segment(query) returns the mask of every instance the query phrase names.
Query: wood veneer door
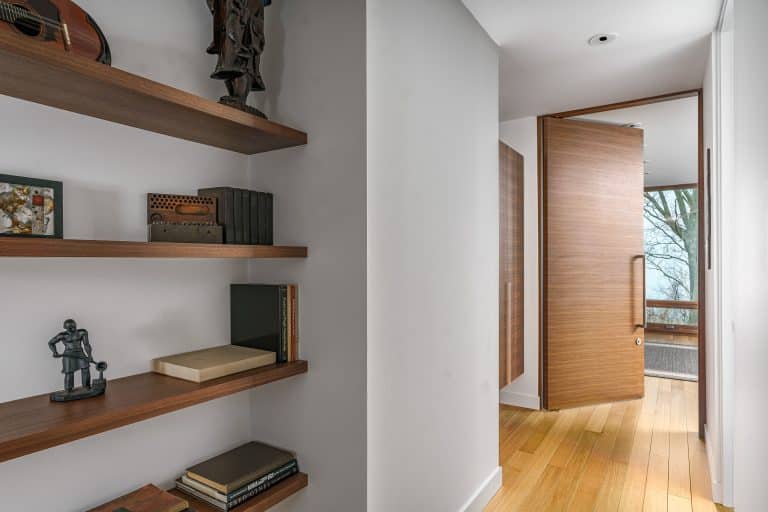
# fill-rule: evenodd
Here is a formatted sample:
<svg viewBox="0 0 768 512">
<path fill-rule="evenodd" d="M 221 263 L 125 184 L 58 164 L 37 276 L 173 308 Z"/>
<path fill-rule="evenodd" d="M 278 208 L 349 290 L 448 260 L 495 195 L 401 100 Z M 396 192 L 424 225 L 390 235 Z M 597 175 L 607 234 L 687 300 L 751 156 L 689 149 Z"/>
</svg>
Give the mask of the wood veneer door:
<svg viewBox="0 0 768 512">
<path fill-rule="evenodd" d="M 499 347 L 500 353 L 499 384 L 501 389 L 522 374 L 524 369 L 523 312 L 523 239 L 524 199 L 523 195 L 524 177 L 524 159 L 522 155 L 500 141 L 499 146 L 500 234 L 499 310 Z"/>
<path fill-rule="evenodd" d="M 545 408 L 556 409 L 642 397 L 644 393 L 644 289 L 643 194 L 644 178 L 642 130 L 574 120 L 544 118 L 542 124 L 542 187 L 543 201 L 542 290 L 543 294 L 542 315 Z"/>
</svg>

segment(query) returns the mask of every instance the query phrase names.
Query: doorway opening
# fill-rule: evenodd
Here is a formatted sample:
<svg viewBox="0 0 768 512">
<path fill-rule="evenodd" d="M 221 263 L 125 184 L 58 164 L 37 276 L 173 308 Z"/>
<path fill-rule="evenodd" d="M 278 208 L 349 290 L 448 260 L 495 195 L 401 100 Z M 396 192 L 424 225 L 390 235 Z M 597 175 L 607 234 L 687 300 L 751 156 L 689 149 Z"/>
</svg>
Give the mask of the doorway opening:
<svg viewBox="0 0 768 512">
<path fill-rule="evenodd" d="M 652 376 L 682 380 L 698 381 L 698 345 L 699 341 L 698 288 L 698 184 L 693 184 L 647 188 L 645 194 L 645 244 L 647 273 L 646 286 L 646 305 L 648 322 L 646 326 L 645 373 Z"/>
<path fill-rule="evenodd" d="M 699 342 L 699 261 L 698 98 L 693 96 L 575 117 L 579 119 L 637 128 L 643 130 L 644 195 L 643 202 L 645 281 L 645 339 L 644 358 L 645 375 L 696 382 L 698 378 Z"/>
<path fill-rule="evenodd" d="M 551 300 L 561 300 L 547 296 L 551 285 L 548 264 L 557 265 L 559 261 L 551 256 L 548 234 L 558 232 L 548 222 L 553 197 L 549 180 L 562 178 L 571 162 L 562 165 L 562 147 L 548 146 L 547 129 L 553 119 L 637 129 L 643 131 L 642 154 L 644 173 L 644 189 L 637 192 L 642 195 L 643 254 L 635 257 L 643 259 L 642 321 L 637 323 L 636 334 L 643 344 L 643 365 L 645 376 L 693 382 L 697 391 L 699 432 L 703 436 L 706 414 L 704 304 L 704 220 L 699 213 L 704 211 L 704 171 L 701 91 L 695 90 L 539 117 L 542 221 L 542 258 L 541 373 L 540 390 L 546 408 L 554 408 L 547 404 L 553 379 L 549 366 L 558 359 L 549 350 L 557 349 L 550 326 Z M 615 157 L 615 148 L 604 147 L 589 134 L 592 151 L 606 150 L 602 164 Z M 549 168 L 560 164 L 559 175 L 550 178 Z M 566 343 L 559 354 L 574 350 Z M 573 125 L 572 135 L 578 140 L 577 127 Z M 629 309 L 635 311 L 631 306 L 639 299 L 633 296 Z M 547 161 L 553 156 L 560 158 L 560 162 Z M 603 288 L 610 289 L 612 284 L 603 282 Z M 614 241 L 622 239 L 613 232 Z M 606 188 L 601 194 L 611 194 Z M 571 214 L 579 215 L 575 208 Z"/>
</svg>

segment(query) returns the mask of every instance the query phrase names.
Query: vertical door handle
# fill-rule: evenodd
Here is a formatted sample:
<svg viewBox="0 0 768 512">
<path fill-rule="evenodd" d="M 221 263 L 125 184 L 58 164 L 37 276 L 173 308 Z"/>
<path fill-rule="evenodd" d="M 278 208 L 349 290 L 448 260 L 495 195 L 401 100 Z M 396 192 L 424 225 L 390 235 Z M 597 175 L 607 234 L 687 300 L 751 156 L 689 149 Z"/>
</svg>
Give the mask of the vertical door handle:
<svg viewBox="0 0 768 512">
<path fill-rule="evenodd" d="M 647 326 L 647 310 L 646 303 L 647 305 L 646 292 L 646 258 L 645 254 L 634 256 L 633 261 L 638 259 L 642 261 L 642 276 L 643 274 L 642 283 L 642 323 L 638 324 L 634 324 L 636 328 L 641 328 L 645 329 Z"/>
</svg>

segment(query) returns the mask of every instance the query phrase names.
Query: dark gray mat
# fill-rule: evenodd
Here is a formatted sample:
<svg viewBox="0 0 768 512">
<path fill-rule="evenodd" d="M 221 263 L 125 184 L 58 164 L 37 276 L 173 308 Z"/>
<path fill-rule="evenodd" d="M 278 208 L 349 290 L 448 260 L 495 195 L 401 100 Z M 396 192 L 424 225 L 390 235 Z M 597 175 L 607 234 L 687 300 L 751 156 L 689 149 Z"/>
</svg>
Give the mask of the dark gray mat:
<svg viewBox="0 0 768 512">
<path fill-rule="evenodd" d="M 651 342 L 645 343 L 645 363 L 646 375 L 694 381 L 698 380 L 698 348 L 694 346 L 677 345 Z"/>
</svg>

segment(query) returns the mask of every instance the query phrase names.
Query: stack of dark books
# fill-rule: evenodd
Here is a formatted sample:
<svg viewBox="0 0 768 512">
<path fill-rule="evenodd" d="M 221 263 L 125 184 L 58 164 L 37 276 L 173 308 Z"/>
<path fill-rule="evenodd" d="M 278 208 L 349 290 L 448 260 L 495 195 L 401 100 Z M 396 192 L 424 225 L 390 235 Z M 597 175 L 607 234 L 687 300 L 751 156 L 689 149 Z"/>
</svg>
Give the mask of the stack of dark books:
<svg viewBox="0 0 768 512">
<path fill-rule="evenodd" d="M 240 284 L 232 284 L 231 289 L 231 343 L 235 345 L 272 352 L 276 353 L 276 362 L 280 363 L 297 361 L 299 355 L 298 340 L 298 287 L 294 285 Z"/>
<path fill-rule="evenodd" d="M 198 196 L 215 197 L 217 200 L 217 220 L 224 230 L 224 243 L 229 244 L 262 245 L 273 245 L 273 216 L 273 194 L 229 187 L 198 189 Z"/>
<path fill-rule="evenodd" d="M 299 471 L 298 463 L 294 453 L 257 442 L 251 442 L 189 468 L 176 482 L 176 489 L 207 503 L 218 509 L 226 512 L 260 494 Z"/>
</svg>

